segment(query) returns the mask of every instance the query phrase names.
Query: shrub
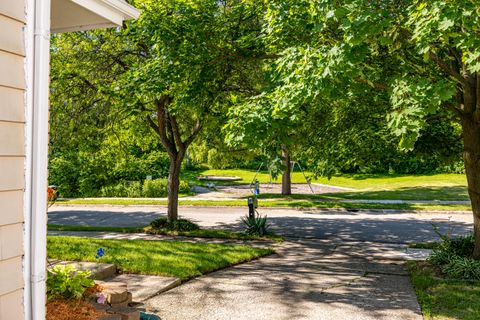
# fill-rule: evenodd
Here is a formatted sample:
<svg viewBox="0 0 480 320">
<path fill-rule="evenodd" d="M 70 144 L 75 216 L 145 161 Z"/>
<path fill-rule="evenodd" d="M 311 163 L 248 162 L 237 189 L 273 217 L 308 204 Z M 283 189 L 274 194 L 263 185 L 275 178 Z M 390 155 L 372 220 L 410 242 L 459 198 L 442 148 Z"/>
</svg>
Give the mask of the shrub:
<svg viewBox="0 0 480 320">
<path fill-rule="evenodd" d="M 143 196 L 148 197 L 166 197 L 168 194 L 168 179 L 157 179 L 155 180 L 145 180 L 143 187 Z M 190 193 L 190 186 L 188 182 L 184 181 L 180 181 L 179 188 L 179 193 Z"/>
<path fill-rule="evenodd" d="M 170 222 L 167 218 L 163 217 L 155 220 L 150 223 L 151 227 L 155 230 L 178 231 L 193 231 L 201 229 L 198 225 L 188 220 L 184 219 L 180 219 Z"/>
<path fill-rule="evenodd" d="M 68 299 L 76 298 L 77 299 L 82 297 L 87 288 L 94 286 L 94 280 L 89 278 L 91 274 L 90 271 L 78 271 L 71 265 L 57 265 L 48 271 L 48 275 L 46 284 L 47 286 L 47 292 L 48 300 L 51 300 L 57 297 L 62 297 Z"/>
<path fill-rule="evenodd" d="M 245 224 L 246 228 L 246 232 L 248 235 L 259 236 L 264 236 L 270 234 L 269 227 L 270 227 L 268 223 L 267 222 L 267 216 L 252 217 L 247 216 L 247 217 L 242 218 L 242 222 Z"/>
<path fill-rule="evenodd" d="M 142 186 L 140 182 L 122 182 L 116 185 L 110 186 L 102 187 L 100 194 L 103 197 L 124 197 L 137 198 L 142 196 Z"/>
<path fill-rule="evenodd" d="M 462 236 L 454 238 L 441 234 L 435 226 L 436 233 L 440 236 L 442 240 L 438 247 L 434 249 L 428 260 L 431 264 L 435 266 L 450 278 L 469 280 L 480 280 L 480 261 L 475 260 L 472 256 L 474 247 L 474 239 L 473 235 Z"/>
<path fill-rule="evenodd" d="M 189 183 L 186 181 L 180 181 L 179 190 L 179 192 L 185 194 L 189 193 L 191 188 Z"/>
<path fill-rule="evenodd" d="M 143 195 L 146 197 L 163 197 L 167 196 L 168 192 L 168 180 L 166 179 L 157 179 L 153 180 L 146 180 L 143 185 Z"/>
<path fill-rule="evenodd" d="M 126 193 L 127 197 L 133 198 L 137 198 L 142 197 L 142 185 L 140 182 L 136 181 L 135 182 L 131 182 L 126 189 Z"/>
</svg>

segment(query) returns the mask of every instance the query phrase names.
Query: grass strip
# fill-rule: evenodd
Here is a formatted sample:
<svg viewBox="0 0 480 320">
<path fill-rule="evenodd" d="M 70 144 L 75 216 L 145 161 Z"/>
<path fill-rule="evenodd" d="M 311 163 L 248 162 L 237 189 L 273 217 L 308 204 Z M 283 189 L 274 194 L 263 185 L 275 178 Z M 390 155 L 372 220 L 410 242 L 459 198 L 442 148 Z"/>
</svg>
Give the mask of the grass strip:
<svg viewBox="0 0 480 320">
<path fill-rule="evenodd" d="M 106 232 L 129 233 L 141 233 L 145 232 L 145 227 L 116 227 L 94 226 L 80 226 L 66 225 L 48 224 L 47 230 L 52 231 L 72 231 L 101 232 Z"/>
<path fill-rule="evenodd" d="M 432 249 L 430 250 L 436 249 L 439 247 L 440 243 L 438 242 L 421 242 L 419 243 L 413 243 L 408 245 L 409 248 L 416 249 Z"/>
<path fill-rule="evenodd" d="M 457 280 L 445 279 L 437 277 L 434 269 L 426 262 L 419 262 L 411 261 L 406 263 L 411 275 L 411 279 L 420 305 L 423 313 L 424 319 L 433 320 L 459 319 L 470 320 L 480 319 L 480 282 L 469 282 Z"/>
<path fill-rule="evenodd" d="M 380 209 L 403 210 L 436 211 L 471 211 L 471 205 L 447 204 L 435 204 L 385 203 L 370 203 L 348 202 L 322 201 L 300 200 L 259 200 L 259 207 L 275 207 L 298 208 L 334 208 L 357 209 Z M 167 205 L 167 200 L 133 199 L 106 199 L 99 198 L 95 199 L 76 199 L 60 200 L 56 202 L 57 204 L 86 205 Z M 185 206 L 191 206 L 214 207 L 219 206 L 246 207 L 246 200 L 241 199 L 239 200 L 180 200 L 179 204 Z"/>
<path fill-rule="evenodd" d="M 280 242 L 284 240 L 282 236 L 276 235 L 270 235 L 262 237 L 248 235 L 244 233 L 224 230 L 206 229 L 199 229 L 201 230 L 187 231 L 179 231 L 155 230 L 154 234 L 173 236 L 195 237 L 200 238 L 210 238 L 236 240 L 270 240 Z M 50 231 L 66 231 L 83 232 L 81 231 L 90 232 L 107 232 L 130 233 L 150 233 L 151 229 L 149 226 L 145 227 L 114 227 L 92 226 L 77 226 L 63 225 L 50 224 L 46 227 Z"/>
<path fill-rule="evenodd" d="M 57 236 L 49 236 L 47 240 L 47 253 L 49 258 L 76 261 L 86 261 L 112 263 L 116 265 L 126 273 L 171 276 L 186 280 L 233 265 L 249 261 L 253 259 L 274 253 L 273 249 L 255 248 L 247 246 L 195 243 L 168 241 L 126 240 L 112 240 Z M 105 249 L 105 255 L 99 259 L 94 258 L 99 247 Z"/>
</svg>

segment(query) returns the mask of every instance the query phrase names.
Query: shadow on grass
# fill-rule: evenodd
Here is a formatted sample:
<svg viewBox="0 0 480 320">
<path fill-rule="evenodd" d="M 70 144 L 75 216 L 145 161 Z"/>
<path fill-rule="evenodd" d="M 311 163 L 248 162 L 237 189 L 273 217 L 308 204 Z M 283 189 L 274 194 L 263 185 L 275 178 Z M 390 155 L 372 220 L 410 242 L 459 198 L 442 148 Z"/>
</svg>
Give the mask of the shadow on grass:
<svg viewBox="0 0 480 320">
<path fill-rule="evenodd" d="M 334 198 L 351 199 L 373 199 L 402 200 L 423 200 L 446 201 L 465 201 L 469 199 L 467 187 L 463 186 L 439 186 L 437 187 L 405 187 L 392 190 L 364 191 L 366 192 L 344 192 L 329 194 L 324 195 Z"/>
<path fill-rule="evenodd" d="M 308 194 L 295 194 L 288 196 L 284 196 L 280 194 L 261 194 L 258 198 L 265 199 L 304 199 L 317 200 L 352 199 L 377 200 L 417 200 L 440 201 L 468 201 L 469 199 L 467 187 L 463 186 L 441 186 L 437 187 L 405 187 L 392 190 L 359 191 L 357 192 L 341 192 L 317 194 L 316 195 Z"/>
</svg>

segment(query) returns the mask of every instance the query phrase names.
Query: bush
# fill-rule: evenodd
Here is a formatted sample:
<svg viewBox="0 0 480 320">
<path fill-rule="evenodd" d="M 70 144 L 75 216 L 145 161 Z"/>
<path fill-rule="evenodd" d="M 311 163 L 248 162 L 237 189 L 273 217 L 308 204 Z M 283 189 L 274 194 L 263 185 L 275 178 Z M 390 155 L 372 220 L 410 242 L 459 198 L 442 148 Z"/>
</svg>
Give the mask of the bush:
<svg viewBox="0 0 480 320">
<path fill-rule="evenodd" d="M 180 181 L 179 188 L 179 192 L 185 194 L 189 193 L 191 188 L 189 183 L 186 181 Z"/>
<path fill-rule="evenodd" d="M 172 222 L 168 221 L 168 219 L 164 217 L 155 220 L 150 223 L 150 226 L 155 230 L 178 231 L 193 231 L 201 229 L 198 225 L 188 220 L 184 219 L 179 219 Z"/>
<path fill-rule="evenodd" d="M 145 180 L 143 187 L 143 197 L 166 197 L 168 194 L 168 179 L 157 179 L 155 180 Z M 184 181 L 180 181 L 179 188 L 179 193 L 190 193 L 190 186 L 188 182 Z"/>
<path fill-rule="evenodd" d="M 163 197 L 167 196 L 168 192 L 168 180 L 166 179 L 158 179 L 154 180 L 146 180 L 143 185 L 143 196 L 148 197 Z"/>
<path fill-rule="evenodd" d="M 107 186 L 102 188 L 100 194 L 103 197 L 122 197 L 137 198 L 142 196 L 142 186 L 140 182 L 134 182 L 126 183 L 128 182 L 123 182 L 113 186 Z"/>
<path fill-rule="evenodd" d="M 436 227 L 435 230 L 442 240 L 439 246 L 435 249 L 428 259 L 431 264 L 436 267 L 449 277 L 454 279 L 475 280 L 480 280 L 480 261 L 473 259 L 474 239 L 473 235 L 462 236 L 454 238 L 440 234 Z"/>
<path fill-rule="evenodd" d="M 71 265 L 57 265 L 48 271 L 48 275 L 46 284 L 47 286 L 47 296 L 49 301 L 57 297 L 62 297 L 66 299 L 81 298 L 87 288 L 94 286 L 94 280 L 89 278 L 91 274 L 90 271 L 78 271 Z"/>
<path fill-rule="evenodd" d="M 246 232 L 248 235 L 257 236 L 265 236 L 272 233 L 269 230 L 269 225 L 267 222 L 267 216 L 263 217 L 261 216 L 252 218 L 252 217 L 247 216 L 247 217 L 242 218 L 242 222 L 245 224 L 246 228 Z"/>
</svg>

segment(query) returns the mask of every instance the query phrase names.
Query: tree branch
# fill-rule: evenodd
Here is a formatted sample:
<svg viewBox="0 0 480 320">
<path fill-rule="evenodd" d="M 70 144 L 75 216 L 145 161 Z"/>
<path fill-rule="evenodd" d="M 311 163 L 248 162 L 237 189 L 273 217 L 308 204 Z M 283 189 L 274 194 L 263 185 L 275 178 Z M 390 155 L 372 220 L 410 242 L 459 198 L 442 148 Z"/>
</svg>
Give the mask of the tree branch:
<svg viewBox="0 0 480 320">
<path fill-rule="evenodd" d="M 185 146 L 181 138 L 181 136 L 178 125 L 176 119 L 177 118 L 173 116 L 172 115 L 170 119 L 171 121 L 171 125 L 174 137 L 176 141 L 177 146 L 184 148 Z"/>
<path fill-rule="evenodd" d="M 464 86 L 468 86 L 468 83 L 464 77 L 450 66 L 442 59 L 439 56 L 432 52 L 429 52 L 429 55 L 430 59 L 434 61 L 440 68 L 443 71 L 447 74 L 452 77 Z"/>
<path fill-rule="evenodd" d="M 203 124 L 199 121 L 201 120 L 197 120 L 197 121 L 193 130 L 189 137 L 185 140 L 184 145 L 186 147 L 188 147 L 190 145 L 201 130 L 203 126 Z"/>
<path fill-rule="evenodd" d="M 159 127 L 153 120 L 149 114 L 148 116 L 147 114 L 146 119 L 149 125 L 156 133 L 160 135 L 160 132 Z"/>
<path fill-rule="evenodd" d="M 354 79 L 356 82 L 364 84 L 367 84 L 374 87 L 376 89 L 387 91 L 389 88 L 388 86 L 382 83 L 374 83 L 365 79 L 361 78 L 362 77 L 358 77 Z"/>
<path fill-rule="evenodd" d="M 168 97 L 163 95 L 160 99 L 156 101 L 157 113 L 158 129 L 159 127 L 158 133 L 162 144 L 165 148 L 169 154 L 176 154 L 177 151 L 173 142 L 168 138 L 166 125 L 167 126 L 166 110 L 165 105 L 169 103 Z"/>
</svg>

